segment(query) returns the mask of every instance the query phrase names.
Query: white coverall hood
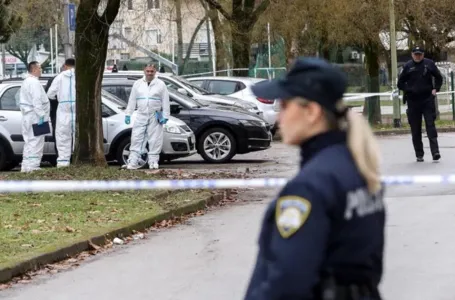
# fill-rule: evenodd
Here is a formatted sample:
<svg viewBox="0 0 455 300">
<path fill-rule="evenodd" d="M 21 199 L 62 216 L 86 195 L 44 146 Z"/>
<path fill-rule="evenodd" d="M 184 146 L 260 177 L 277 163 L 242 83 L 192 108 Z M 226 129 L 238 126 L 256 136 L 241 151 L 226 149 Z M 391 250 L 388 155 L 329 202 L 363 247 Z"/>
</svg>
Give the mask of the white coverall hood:
<svg viewBox="0 0 455 300">
<path fill-rule="evenodd" d="M 136 119 L 133 125 L 131 138 L 130 153 L 128 161 L 128 168 L 138 168 L 141 162 L 143 153 L 146 153 L 146 146 L 148 142 L 148 162 L 150 167 L 157 168 L 160 154 L 162 149 L 163 137 L 163 126 L 157 119 L 157 112 L 162 113 L 163 118 L 169 119 L 170 113 L 169 95 L 165 82 L 155 77 L 149 84 L 146 80 L 146 76 L 136 81 L 133 86 L 125 113 L 130 117 L 137 107 Z"/>
<path fill-rule="evenodd" d="M 53 81 L 48 91 L 47 96 L 52 99 L 57 95 L 58 105 L 56 119 L 56 131 L 55 133 L 57 150 L 58 152 L 57 167 L 62 167 L 69 166 L 72 152 L 74 146 L 76 111 L 76 97 L 75 82 L 76 84 L 75 70 L 72 68 L 60 73 Z"/>
<path fill-rule="evenodd" d="M 44 150 L 45 136 L 34 136 L 32 125 L 38 123 L 41 117 L 45 122 L 49 120 L 50 107 L 50 103 L 45 91 L 38 78 L 30 74 L 28 74 L 22 84 L 20 91 L 19 102 L 20 110 L 22 114 L 22 135 L 24 140 L 23 157 L 21 169 L 22 172 L 27 172 L 39 169 Z"/>
</svg>

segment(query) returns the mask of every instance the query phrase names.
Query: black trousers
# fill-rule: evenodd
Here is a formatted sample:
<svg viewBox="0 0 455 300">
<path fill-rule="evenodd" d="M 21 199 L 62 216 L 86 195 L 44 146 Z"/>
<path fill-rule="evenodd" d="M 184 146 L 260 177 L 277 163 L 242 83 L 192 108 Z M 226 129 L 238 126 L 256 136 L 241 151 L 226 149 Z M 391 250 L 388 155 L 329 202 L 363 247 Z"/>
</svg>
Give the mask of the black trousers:
<svg viewBox="0 0 455 300">
<path fill-rule="evenodd" d="M 55 130 L 56 128 L 56 114 L 58 105 L 58 101 L 56 100 L 50 100 L 50 117 L 52 125 L 52 134 L 54 141 L 54 146 L 55 152 L 58 158 L 58 152 L 56 144 Z"/>
<path fill-rule="evenodd" d="M 438 137 L 435 124 L 436 116 L 436 109 L 435 96 L 431 96 L 426 99 L 408 99 L 408 108 L 406 112 L 411 129 L 413 146 L 415 151 L 416 157 L 424 157 L 424 152 L 422 140 L 422 115 L 424 117 L 426 130 L 432 155 L 439 153 L 439 148 L 437 138 Z"/>
</svg>

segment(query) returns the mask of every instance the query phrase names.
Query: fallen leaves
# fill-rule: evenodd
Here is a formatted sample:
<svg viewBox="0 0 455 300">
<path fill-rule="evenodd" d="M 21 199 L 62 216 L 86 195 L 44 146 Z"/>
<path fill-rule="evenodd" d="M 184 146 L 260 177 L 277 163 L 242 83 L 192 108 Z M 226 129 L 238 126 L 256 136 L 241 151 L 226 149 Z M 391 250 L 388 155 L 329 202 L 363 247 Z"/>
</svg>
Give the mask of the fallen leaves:
<svg viewBox="0 0 455 300">
<path fill-rule="evenodd" d="M 66 226 L 65 228 L 65 232 L 72 233 L 76 232 L 75 231 L 75 229 L 69 226 Z"/>
</svg>

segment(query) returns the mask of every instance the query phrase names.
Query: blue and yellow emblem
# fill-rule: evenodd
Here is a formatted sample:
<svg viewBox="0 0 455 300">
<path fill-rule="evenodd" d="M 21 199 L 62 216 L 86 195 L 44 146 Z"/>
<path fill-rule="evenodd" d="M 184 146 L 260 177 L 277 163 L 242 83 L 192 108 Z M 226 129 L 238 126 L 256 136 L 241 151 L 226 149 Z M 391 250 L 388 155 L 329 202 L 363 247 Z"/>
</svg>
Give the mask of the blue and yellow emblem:
<svg viewBox="0 0 455 300">
<path fill-rule="evenodd" d="M 306 221 L 310 213 L 311 209 L 311 203 L 307 199 L 297 196 L 285 196 L 279 198 L 276 203 L 275 215 L 275 219 L 278 230 L 280 234 L 283 238 L 288 238 L 300 229 Z"/>
</svg>

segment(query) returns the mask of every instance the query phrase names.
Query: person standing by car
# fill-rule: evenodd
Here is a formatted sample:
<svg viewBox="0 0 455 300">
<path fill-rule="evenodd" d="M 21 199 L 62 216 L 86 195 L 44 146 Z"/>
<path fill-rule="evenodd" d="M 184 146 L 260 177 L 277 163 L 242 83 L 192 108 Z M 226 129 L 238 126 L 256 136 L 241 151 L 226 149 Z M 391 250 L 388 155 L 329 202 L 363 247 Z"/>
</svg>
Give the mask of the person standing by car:
<svg viewBox="0 0 455 300">
<path fill-rule="evenodd" d="M 378 287 L 382 276 L 384 247 L 385 213 L 383 198 L 384 188 L 380 180 L 378 146 L 371 129 L 364 118 L 344 107 L 343 98 L 347 84 L 346 76 L 337 68 L 323 60 L 315 58 L 296 58 L 285 78 L 257 83 L 252 89 L 254 94 L 265 99 L 280 99 L 281 109 L 278 119 L 283 142 L 289 145 L 299 146 L 301 150 L 301 160 L 299 173 L 290 180 L 266 210 L 259 239 L 259 250 L 255 267 L 244 300 L 308 299 L 330 299 L 377 300 L 381 299 Z"/>
<path fill-rule="evenodd" d="M 75 72 L 75 58 L 68 58 L 65 62 L 65 71 L 59 74 L 52 83 L 47 93 L 48 98 L 52 98 L 57 97 L 59 103 L 57 111 L 56 122 L 56 141 L 58 152 L 57 167 L 68 167 L 70 164 L 71 155 L 73 150 L 74 142 L 76 114 L 76 92 L 75 87 L 76 83 Z"/>
<path fill-rule="evenodd" d="M 407 108 L 406 112 L 411 129 L 413 146 L 415 151 L 416 158 L 418 162 L 424 162 L 424 152 L 422 140 L 422 114 L 425 121 L 425 125 L 433 160 L 437 161 L 441 158 L 437 138 L 437 132 L 435 124 L 436 116 L 436 103 L 435 101 L 436 93 L 439 92 L 443 82 L 443 78 L 439 70 L 433 61 L 424 57 L 424 50 L 420 47 L 415 47 L 412 51 L 412 59 L 405 64 L 399 77 L 397 85 L 400 90 L 404 91 L 403 99 L 405 104 L 407 103 Z M 433 76 L 435 82 L 433 85 Z"/>
<path fill-rule="evenodd" d="M 149 148 L 148 153 L 148 158 L 149 168 L 158 169 L 159 156 L 162 150 L 163 138 L 163 127 L 166 123 L 170 115 L 169 93 L 164 82 L 156 77 L 156 67 L 152 64 L 148 64 L 144 69 L 145 76 L 135 82 L 132 88 L 126 111 L 125 123 L 130 125 L 132 113 L 137 109 L 136 119 L 133 125 L 131 137 L 130 153 L 126 167 L 128 169 L 138 169 L 141 164 L 141 156 L 145 151 L 145 147 L 147 143 Z"/>
<path fill-rule="evenodd" d="M 39 80 L 42 71 L 40 65 L 37 61 L 33 61 L 28 64 L 27 68 L 28 72 L 27 76 L 23 82 L 20 91 L 20 108 L 22 115 L 22 133 L 24 141 L 23 156 L 21 167 L 21 172 L 29 172 L 39 170 L 44 148 L 45 139 L 45 135 L 36 136 L 34 135 L 33 124 L 42 125 L 45 121 L 49 120 L 50 106 L 49 100 L 44 89 Z"/>
<path fill-rule="evenodd" d="M 54 148 L 57 158 L 58 156 L 58 151 L 57 147 L 55 131 L 56 131 L 56 118 L 58 106 L 58 102 L 57 95 L 55 98 L 49 99 L 50 101 L 50 118 L 52 125 L 52 134 L 54 141 Z M 44 89 L 45 89 L 46 94 L 47 93 L 54 80 L 58 75 L 55 76 L 49 79 Z M 66 68 L 64 64 L 61 68 L 62 70 L 66 70 Z"/>
</svg>

